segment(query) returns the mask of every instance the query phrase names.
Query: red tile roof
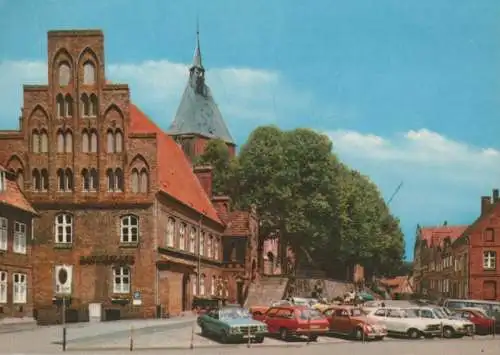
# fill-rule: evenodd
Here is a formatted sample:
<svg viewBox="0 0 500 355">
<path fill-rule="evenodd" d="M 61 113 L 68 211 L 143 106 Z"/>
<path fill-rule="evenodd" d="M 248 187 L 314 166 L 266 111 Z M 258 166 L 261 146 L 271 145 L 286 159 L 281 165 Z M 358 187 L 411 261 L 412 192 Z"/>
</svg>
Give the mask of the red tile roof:
<svg viewBox="0 0 500 355">
<path fill-rule="evenodd" d="M 135 105 L 130 104 L 129 112 L 130 114 L 130 120 L 129 133 L 155 133 L 157 138 L 157 157 L 158 185 L 160 190 L 197 211 L 204 214 L 212 220 L 224 226 L 215 209 L 201 185 L 184 153 L 175 141 L 168 135 L 164 132 L 139 109 Z"/>
<path fill-rule="evenodd" d="M 249 226 L 250 214 L 249 212 L 241 211 L 231 211 L 229 215 L 227 226 L 227 228 L 224 234 L 230 236 L 250 236 L 250 231 Z"/>
<path fill-rule="evenodd" d="M 18 185 L 13 175 L 7 173 L 5 179 L 5 187 L 3 191 L 0 191 L 0 203 L 31 213 L 36 215 L 37 213 L 33 208 L 26 198 L 24 194 Z M 0 171 L 8 172 L 4 167 L 0 165 Z"/>
<path fill-rule="evenodd" d="M 427 227 L 422 227 L 420 230 L 420 234 L 421 240 L 426 241 L 429 246 L 440 246 L 445 239 L 445 238 L 449 237 L 452 242 L 462 235 L 469 225 L 460 225 L 458 226 L 449 226 Z"/>
</svg>

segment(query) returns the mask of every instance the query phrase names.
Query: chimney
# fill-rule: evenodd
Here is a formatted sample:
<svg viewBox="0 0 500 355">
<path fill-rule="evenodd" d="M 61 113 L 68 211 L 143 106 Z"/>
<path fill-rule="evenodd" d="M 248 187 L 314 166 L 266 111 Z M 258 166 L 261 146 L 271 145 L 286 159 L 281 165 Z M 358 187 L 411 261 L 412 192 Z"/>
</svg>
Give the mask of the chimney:
<svg viewBox="0 0 500 355">
<path fill-rule="evenodd" d="M 488 211 L 491 205 L 491 197 L 489 196 L 482 196 L 481 199 L 481 215 L 482 215 Z"/>
<path fill-rule="evenodd" d="M 208 165 L 204 165 L 206 166 L 195 166 L 193 170 L 199 181 L 206 193 L 210 200 L 212 197 L 212 167 Z"/>
<path fill-rule="evenodd" d="M 227 222 L 229 218 L 230 209 L 231 201 L 230 197 L 226 196 L 214 196 L 212 199 L 212 203 L 222 221 Z"/>
<path fill-rule="evenodd" d="M 499 199 L 499 189 L 493 189 L 492 195 L 493 201 L 493 203 L 496 203 Z"/>
</svg>

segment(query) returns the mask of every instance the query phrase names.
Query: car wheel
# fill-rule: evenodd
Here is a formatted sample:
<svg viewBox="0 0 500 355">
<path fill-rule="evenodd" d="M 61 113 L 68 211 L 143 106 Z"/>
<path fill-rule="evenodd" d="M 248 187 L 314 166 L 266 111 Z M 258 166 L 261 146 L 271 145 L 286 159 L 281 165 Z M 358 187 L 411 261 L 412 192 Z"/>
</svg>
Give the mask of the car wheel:
<svg viewBox="0 0 500 355">
<path fill-rule="evenodd" d="M 262 343 L 264 342 L 264 337 L 259 337 L 255 338 L 254 342 L 257 343 L 261 344 Z"/>
<path fill-rule="evenodd" d="M 363 330 L 361 328 L 357 328 L 353 330 L 352 337 L 356 340 L 361 341 L 363 338 Z"/>
<path fill-rule="evenodd" d="M 455 336 L 455 332 L 453 328 L 448 326 L 447 326 L 443 328 L 443 337 L 446 338 L 453 338 Z"/>
<path fill-rule="evenodd" d="M 227 335 L 226 331 L 223 331 L 220 338 L 221 343 L 226 344 L 229 342 L 228 333 Z"/>
<path fill-rule="evenodd" d="M 203 325 L 199 326 L 201 327 L 201 334 L 202 336 L 206 336 L 208 335 L 208 331 L 206 329 Z"/>
<path fill-rule="evenodd" d="M 279 333 L 280 335 L 280 339 L 286 341 L 290 338 L 289 337 L 288 330 L 285 328 L 281 328 Z"/>
<path fill-rule="evenodd" d="M 407 336 L 411 339 L 419 339 L 421 335 L 420 331 L 414 328 L 407 330 Z"/>
<path fill-rule="evenodd" d="M 318 338 L 318 335 L 310 335 L 308 339 L 309 339 L 310 342 L 316 342 Z"/>
</svg>

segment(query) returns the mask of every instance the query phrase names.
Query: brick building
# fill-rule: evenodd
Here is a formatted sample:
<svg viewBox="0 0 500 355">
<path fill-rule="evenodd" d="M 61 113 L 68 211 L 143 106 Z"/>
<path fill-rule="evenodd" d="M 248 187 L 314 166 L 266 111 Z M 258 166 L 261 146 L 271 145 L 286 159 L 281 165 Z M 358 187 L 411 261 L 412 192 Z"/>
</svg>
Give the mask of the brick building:
<svg viewBox="0 0 500 355">
<path fill-rule="evenodd" d="M 25 197 L 17 184 L 15 172 L 10 172 L 0 165 L 0 293 L 0 319 L 14 317 L 31 317 L 33 306 L 33 288 L 31 259 L 32 261 L 33 223 L 36 213 Z"/>
<path fill-rule="evenodd" d="M 492 300 L 500 300 L 500 271 L 498 267 L 497 259 L 500 254 L 500 205 L 499 192 L 496 188 L 491 196 L 481 196 L 481 211 L 479 216 L 470 226 L 462 226 L 418 227 L 415 248 L 414 275 L 417 292 L 425 293 L 439 297 L 462 298 Z"/>
<path fill-rule="evenodd" d="M 181 148 L 189 150 L 186 137 L 190 137 L 190 144 L 197 147 L 196 154 L 201 154 L 207 139 L 218 138 L 219 130 L 212 130 L 209 123 L 215 119 L 213 99 L 206 84 L 198 45 L 187 88 L 188 102 L 181 101 L 185 121 L 203 119 L 210 132 L 176 132 L 175 138 L 163 131 L 131 101 L 127 84 L 112 84 L 106 80 L 105 72 L 103 32 L 96 30 L 50 31 L 48 35 L 48 85 L 25 85 L 23 89 L 23 104 L 19 129 L 0 132 L 1 161 L 9 169 L 15 172 L 27 198 L 40 213 L 36 228 L 36 254 L 33 259 L 34 306 L 39 310 L 55 310 L 64 298 L 70 307 L 84 311 L 97 318 L 117 312 L 123 317 L 152 317 L 161 313 L 175 314 L 190 309 L 193 296 L 215 294 L 241 300 L 250 282 L 256 276 L 257 222 L 255 211 L 232 211 L 229 198 L 222 196 L 212 196 L 211 167 L 193 167 Z M 217 109 L 218 125 L 224 124 Z M 234 152 L 234 144 L 231 140 L 228 145 Z M 208 107 L 212 107 L 211 115 L 206 113 Z"/>
</svg>

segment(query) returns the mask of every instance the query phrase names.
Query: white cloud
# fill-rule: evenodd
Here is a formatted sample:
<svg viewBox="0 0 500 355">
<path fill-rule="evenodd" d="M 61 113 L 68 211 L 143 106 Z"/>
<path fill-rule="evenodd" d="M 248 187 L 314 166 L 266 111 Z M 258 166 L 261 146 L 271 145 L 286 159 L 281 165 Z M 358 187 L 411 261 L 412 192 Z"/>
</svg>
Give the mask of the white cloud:
<svg viewBox="0 0 500 355">
<path fill-rule="evenodd" d="M 311 106 L 312 95 L 307 92 L 296 90 L 289 85 L 279 72 L 247 68 L 216 68 L 207 70 L 207 81 L 226 120 L 233 131 L 243 123 L 252 128 L 259 125 L 278 121 L 280 117 L 288 119 L 306 114 Z M 154 119 L 164 127 L 172 120 L 187 81 L 188 65 L 164 60 L 158 61 L 147 61 L 137 64 L 110 64 L 107 68 L 107 79 L 116 82 L 128 83 L 131 88 L 132 100 L 152 114 Z M 0 116 L 5 123 L 7 119 L 11 122 L 15 120 L 22 104 L 22 84 L 43 84 L 47 82 L 47 68 L 45 63 L 40 61 L 0 61 L 0 94 L 6 103 L 0 109 Z"/>
</svg>

